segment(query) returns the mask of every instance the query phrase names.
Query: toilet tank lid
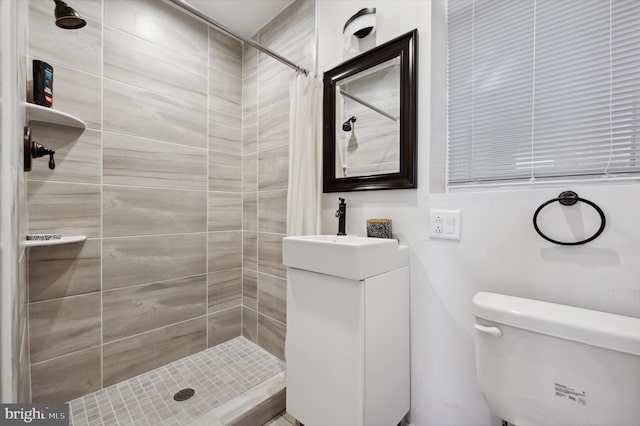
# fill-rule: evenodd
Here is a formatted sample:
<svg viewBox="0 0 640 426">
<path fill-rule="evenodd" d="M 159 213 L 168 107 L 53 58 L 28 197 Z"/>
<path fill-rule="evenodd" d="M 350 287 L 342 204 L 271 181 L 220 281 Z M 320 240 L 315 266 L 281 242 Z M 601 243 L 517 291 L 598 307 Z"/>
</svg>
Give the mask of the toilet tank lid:
<svg viewBox="0 0 640 426">
<path fill-rule="evenodd" d="M 636 318 L 558 304 L 487 292 L 478 292 L 473 299 L 473 312 L 476 317 L 497 323 L 603 348 L 640 356 L 640 318 Z"/>
</svg>

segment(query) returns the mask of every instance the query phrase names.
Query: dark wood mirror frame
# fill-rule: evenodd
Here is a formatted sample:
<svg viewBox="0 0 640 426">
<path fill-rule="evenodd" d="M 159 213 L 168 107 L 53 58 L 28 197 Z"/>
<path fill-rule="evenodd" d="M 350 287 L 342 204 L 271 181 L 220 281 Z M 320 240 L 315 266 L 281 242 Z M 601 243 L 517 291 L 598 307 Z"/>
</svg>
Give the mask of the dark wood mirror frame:
<svg viewBox="0 0 640 426">
<path fill-rule="evenodd" d="M 323 193 L 363 190 L 403 189 L 417 188 L 417 45 L 418 31 L 416 29 L 353 58 L 324 73 L 323 144 Z M 336 85 L 344 79 L 396 57 L 400 57 L 400 144 L 399 173 L 340 178 L 336 179 L 336 145 L 335 140 L 336 128 Z"/>
</svg>

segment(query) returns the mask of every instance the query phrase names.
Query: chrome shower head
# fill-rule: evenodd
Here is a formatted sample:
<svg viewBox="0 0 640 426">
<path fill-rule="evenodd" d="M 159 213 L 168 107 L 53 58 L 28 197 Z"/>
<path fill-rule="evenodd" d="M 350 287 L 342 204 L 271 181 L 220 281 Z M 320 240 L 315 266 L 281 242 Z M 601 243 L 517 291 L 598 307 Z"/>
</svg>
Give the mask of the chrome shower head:
<svg viewBox="0 0 640 426">
<path fill-rule="evenodd" d="M 351 123 L 355 123 L 356 122 L 356 118 L 357 117 L 353 116 L 343 123 L 342 127 L 343 131 L 348 132 L 352 130 L 352 126 Z"/>
<path fill-rule="evenodd" d="M 81 17 L 79 13 L 69 6 L 63 1 L 59 0 L 54 0 L 56 5 L 55 10 L 56 25 L 61 28 L 66 29 L 80 29 L 86 25 L 86 21 Z"/>
</svg>

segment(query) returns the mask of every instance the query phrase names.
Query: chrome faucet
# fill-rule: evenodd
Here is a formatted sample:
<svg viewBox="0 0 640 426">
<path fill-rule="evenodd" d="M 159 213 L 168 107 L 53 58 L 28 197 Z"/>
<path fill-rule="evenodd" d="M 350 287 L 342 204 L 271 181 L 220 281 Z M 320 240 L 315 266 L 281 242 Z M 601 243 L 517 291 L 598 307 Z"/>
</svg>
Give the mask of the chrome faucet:
<svg viewBox="0 0 640 426">
<path fill-rule="evenodd" d="M 345 226 L 346 228 L 346 206 L 345 199 L 339 197 L 339 201 L 340 201 L 338 210 L 336 211 L 335 216 L 338 217 L 339 222 L 338 227 L 338 231 L 337 235 L 346 235 Z"/>
</svg>

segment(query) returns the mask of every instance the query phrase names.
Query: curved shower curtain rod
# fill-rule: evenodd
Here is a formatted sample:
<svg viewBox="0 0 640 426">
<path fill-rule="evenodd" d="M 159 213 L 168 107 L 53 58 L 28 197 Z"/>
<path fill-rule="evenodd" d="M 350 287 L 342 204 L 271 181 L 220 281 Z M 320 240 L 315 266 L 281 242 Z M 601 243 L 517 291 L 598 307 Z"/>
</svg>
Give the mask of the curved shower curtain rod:
<svg viewBox="0 0 640 426">
<path fill-rule="evenodd" d="M 294 63 L 266 47 L 243 35 L 237 33 L 232 30 L 183 0 L 165 0 L 186 11 L 194 15 L 217 28 L 231 36 L 251 46 L 275 59 L 280 62 L 292 68 L 298 72 L 308 76 L 309 71 L 302 67 Z"/>
</svg>

